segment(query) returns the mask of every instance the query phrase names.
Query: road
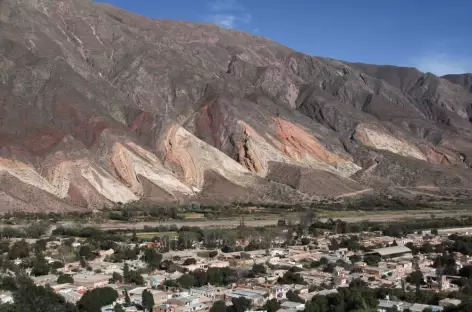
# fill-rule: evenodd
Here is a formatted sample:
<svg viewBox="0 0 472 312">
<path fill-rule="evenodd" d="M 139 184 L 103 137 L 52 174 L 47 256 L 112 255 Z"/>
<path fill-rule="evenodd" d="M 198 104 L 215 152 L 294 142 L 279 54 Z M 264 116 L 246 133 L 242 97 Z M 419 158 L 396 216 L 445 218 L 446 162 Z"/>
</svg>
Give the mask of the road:
<svg viewBox="0 0 472 312">
<path fill-rule="evenodd" d="M 228 220 L 212 220 L 190 221 L 172 221 L 158 222 L 154 221 L 148 222 L 126 223 L 114 223 L 92 224 L 83 224 L 86 226 L 98 227 L 104 230 L 117 229 L 141 229 L 147 226 L 151 227 L 176 225 L 177 227 L 186 226 L 195 226 L 205 228 L 233 228 L 239 226 L 241 220 L 237 219 L 230 219 Z M 342 217 L 338 219 L 351 223 L 362 221 L 392 221 L 406 219 L 420 219 L 431 218 L 431 212 L 421 214 L 386 214 L 350 217 Z M 261 220 L 257 220 L 246 218 L 244 222 L 246 226 L 252 226 L 250 227 L 276 225 L 279 219 L 275 218 Z M 455 213 L 435 213 L 437 218 L 454 217 L 468 215 L 472 215 L 472 213 L 457 212 Z M 325 218 L 319 219 L 324 222 L 329 219 Z"/>
</svg>

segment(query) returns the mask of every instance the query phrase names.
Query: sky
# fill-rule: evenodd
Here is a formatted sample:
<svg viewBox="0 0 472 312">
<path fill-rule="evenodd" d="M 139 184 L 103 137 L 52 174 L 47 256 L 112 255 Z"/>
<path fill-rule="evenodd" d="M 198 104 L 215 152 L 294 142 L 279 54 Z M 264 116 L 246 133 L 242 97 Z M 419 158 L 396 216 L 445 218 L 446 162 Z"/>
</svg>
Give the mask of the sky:
<svg viewBox="0 0 472 312">
<path fill-rule="evenodd" d="M 323 56 L 347 61 L 415 67 L 425 72 L 431 72 L 437 75 L 472 72 L 472 25 L 470 18 L 472 11 L 472 0 L 283 0 L 100 0 L 130 11 L 156 19 L 165 19 L 215 23 L 223 27 L 241 30 L 266 37 L 286 45 L 295 50 L 316 56 Z"/>
</svg>

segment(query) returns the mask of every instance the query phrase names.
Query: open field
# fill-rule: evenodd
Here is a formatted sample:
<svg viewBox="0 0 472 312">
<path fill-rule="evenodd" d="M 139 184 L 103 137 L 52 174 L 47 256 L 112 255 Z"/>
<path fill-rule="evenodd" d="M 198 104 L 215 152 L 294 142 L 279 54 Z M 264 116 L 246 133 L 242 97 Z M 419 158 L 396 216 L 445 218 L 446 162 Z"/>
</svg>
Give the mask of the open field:
<svg viewBox="0 0 472 312">
<path fill-rule="evenodd" d="M 447 211 L 443 213 L 437 210 L 427 211 L 420 211 L 393 211 L 367 212 L 361 213 L 354 211 L 348 211 L 340 212 L 332 211 L 332 213 L 342 213 L 336 216 L 332 214 L 329 217 L 321 212 L 319 215 L 321 221 L 325 221 L 330 218 L 339 219 L 348 222 L 371 221 L 383 221 L 387 222 L 408 219 L 422 219 L 431 218 L 433 213 L 436 218 L 467 216 L 472 215 L 472 212 L 460 211 Z M 193 226 L 209 228 L 234 228 L 240 225 L 240 218 L 234 218 L 230 219 L 210 220 L 186 221 L 179 220 L 160 222 L 145 222 L 127 223 L 121 222 L 111 223 L 111 222 L 99 224 L 85 224 L 85 226 L 91 226 L 100 228 L 104 230 L 115 229 L 128 229 L 149 227 L 166 226 L 176 225 L 177 227 L 186 226 Z M 244 221 L 245 225 L 254 227 L 261 226 L 267 226 L 276 225 L 280 217 L 274 217 L 263 219 L 259 217 L 256 219 L 252 219 L 246 215 Z M 294 218 L 297 215 L 292 214 Z"/>
<path fill-rule="evenodd" d="M 180 235 L 177 233 L 179 232 L 139 232 L 141 233 L 136 233 L 136 236 L 141 239 L 151 239 L 155 237 L 162 237 L 167 236 L 171 237 Z M 128 234 L 131 235 L 132 235 L 132 233 Z"/>
</svg>

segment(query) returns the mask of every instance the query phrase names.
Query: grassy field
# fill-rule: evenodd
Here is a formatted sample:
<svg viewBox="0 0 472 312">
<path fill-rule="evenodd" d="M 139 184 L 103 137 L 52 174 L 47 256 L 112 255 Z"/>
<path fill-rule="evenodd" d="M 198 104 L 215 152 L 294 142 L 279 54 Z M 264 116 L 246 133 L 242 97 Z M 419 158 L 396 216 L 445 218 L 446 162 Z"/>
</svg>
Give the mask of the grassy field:
<svg viewBox="0 0 472 312">
<path fill-rule="evenodd" d="M 141 239 L 151 239 L 157 236 L 158 237 L 168 236 L 171 237 L 177 237 L 179 236 L 178 232 L 145 232 L 141 233 L 136 233 L 136 236 Z M 132 235 L 131 233 L 130 235 Z"/>
<path fill-rule="evenodd" d="M 180 213 L 179 216 L 184 218 L 186 220 L 200 220 L 205 218 L 205 217 L 203 213 Z"/>
<path fill-rule="evenodd" d="M 368 211 L 356 210 L 358 211 L 349 210 L 343 211 L 321 210 L 317 210 L 317 217 L 324 218 L 331 218 L 335 219 L 338 218 L 359 217 L 366 216 L 393 215 L 400 215 L 398 214 L 407 215 L 417 215 L 421 214 L 421 215 L 429 213 L 433 214 L 439 217 L 442 211 L 433 209 L 431 210 L 426 209 L 424 210 L 394 210 Z M 444 211 L 444 213 L 450 213 L 453 211 L 449 210 L 448 211 Z"/>
</svg>

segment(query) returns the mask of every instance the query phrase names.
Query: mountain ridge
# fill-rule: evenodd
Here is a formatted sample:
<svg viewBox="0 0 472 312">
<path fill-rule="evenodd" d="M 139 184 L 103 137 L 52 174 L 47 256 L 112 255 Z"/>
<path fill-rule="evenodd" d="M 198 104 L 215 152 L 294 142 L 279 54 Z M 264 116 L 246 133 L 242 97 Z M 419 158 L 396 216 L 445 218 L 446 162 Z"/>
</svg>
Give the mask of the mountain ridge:
<svg viewBox="0 0 472 312">
<path fill-rule="evenodd" d="M 467 189 L 472 186 L 471 162 L 472 156 L 472 98 L 470 74 L 439 77 L 410 68 L 345 62 L 327 58 L 309 56 L 265 38 L 208 24 L 152 20 L 108 5 L 89 1 L 1 0 L 0 6 L 0 171 L 4 182 L 0 183 L 0 209 L 43 210 L 94 209 L 115 203 L 143 199 L 158 203 L 211 202 L 237 201 L 299 203 L 360 192 L 366 190 L 424 187 L 457 187 Z"/>
</svg>

